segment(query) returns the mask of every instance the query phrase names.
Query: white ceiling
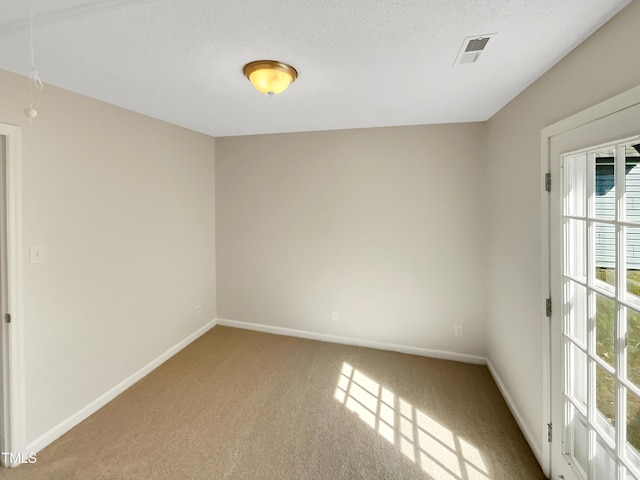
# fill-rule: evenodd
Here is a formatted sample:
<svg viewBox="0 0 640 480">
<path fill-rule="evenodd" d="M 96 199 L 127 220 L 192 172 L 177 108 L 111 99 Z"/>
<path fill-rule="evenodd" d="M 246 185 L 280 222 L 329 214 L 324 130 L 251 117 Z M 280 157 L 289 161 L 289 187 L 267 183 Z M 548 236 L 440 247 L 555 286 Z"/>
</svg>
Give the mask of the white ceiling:
<svg viewBox="0 0 640 480">
<path fill-rule="evenodd" d="M 490 117 L 626 5 L 628 0 L 121 0 L 1 0 L 0 5 L 0 68 L 29 76 L 31 65 L 29 42 L 29 11 L 33 9 L 35 62 L 42 81 L 207 134 L 217 136 L 454 122 L 483 121 Z M 275 59 L 295 66 L 300 77 L 287 91 L 272 98 L 259 94 L 242 75 L 242 65 L 257 59 Z M 477 64 L 453 65 L 465 37 L 495 33 Z"/>
</svg>

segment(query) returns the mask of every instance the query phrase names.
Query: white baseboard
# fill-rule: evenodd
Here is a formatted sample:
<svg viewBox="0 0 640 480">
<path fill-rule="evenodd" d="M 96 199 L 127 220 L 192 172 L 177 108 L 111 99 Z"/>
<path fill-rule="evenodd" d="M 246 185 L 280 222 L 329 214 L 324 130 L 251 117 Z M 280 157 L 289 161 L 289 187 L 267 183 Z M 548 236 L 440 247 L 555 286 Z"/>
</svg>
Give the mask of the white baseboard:
<svg viewBox="0 0 640 480">
<path fill-rule="evenodd" d="M 440 350 L 422 348 L 388 343 L 372 341 L 349 337 L 344 337 L 307 331 L 233 320 L 218 318 L 215 321 L 220 325 L 275 334 L 315 340 L 334 343 L 350 345 L 397 352 L 422 356 L 456 361 L 473 364 L 486 365 L 487 359 L 480 356 L 458 353 Z"/>
<path fill-rule="evenodd" d="M 77 412 L 66 419 L 27 445 L 25 452 L 38 452 L 88 417 L 147 375 L 159 366 L 216 325 L 216 319 L 209 321 L 209 322 L 150 362 L 112 388 Z"/>
<path fill-rule="evenodd" d="M 506 387 L 489 359 L 487 359 L 487 366 L 493 378 L 508 406 L 526 440 L 533 452 L 536 459 L 546 475 L 548 475 L 548 472 L 545 467 L 544 457 L 540 443 L 540 436 L 534 435 L 525 423 L 524 418 L 520 413 Z"/>
</svg>

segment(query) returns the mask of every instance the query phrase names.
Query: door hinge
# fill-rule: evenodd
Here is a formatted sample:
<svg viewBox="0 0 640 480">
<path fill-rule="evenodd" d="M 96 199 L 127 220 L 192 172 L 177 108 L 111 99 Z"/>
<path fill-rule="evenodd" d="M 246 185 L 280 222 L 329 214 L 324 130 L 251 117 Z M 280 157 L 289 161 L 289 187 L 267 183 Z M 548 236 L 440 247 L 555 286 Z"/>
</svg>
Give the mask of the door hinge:
<svg viewBox="0 0 640 480">
<path fill-rule="evenodd" d="M 553 424 L 549 423 L 547 425 L 547 439 L 550 444 L 552 441 L 552 425 Z"/>
<path fill-rule="evenodd" d="M 545 306 L 546 310 L 546 315 L 547 317 L 551 317 L 552 315 L 552 302 L 551 298 L 548 298 L 547 297 Z"/>
<path fill-rule="evenodd" d="M 11 315 L 10 313 L 6 313 L 5 316 L 5 322 L 7 323 L 11 323 Z"/>
<path fill-rule="evenodd" d="M 551 173 L 546 173 L 545 176 L 545 191 L 547 192 L 551 192 Z"/>
</svg>

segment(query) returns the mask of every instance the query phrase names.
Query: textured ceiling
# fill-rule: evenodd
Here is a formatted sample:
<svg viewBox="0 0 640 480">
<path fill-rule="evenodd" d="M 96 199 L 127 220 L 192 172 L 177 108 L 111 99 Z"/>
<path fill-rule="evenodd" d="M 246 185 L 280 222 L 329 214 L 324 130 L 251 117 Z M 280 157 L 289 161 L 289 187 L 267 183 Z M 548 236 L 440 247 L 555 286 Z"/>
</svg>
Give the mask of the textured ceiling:
<svg viewBox="0 0 640 480">
<path fill-rule="evenodd" d="M 31 68 L 29 41 L 29 9 L 33 10 L 35 61 L 42 81 L 191 129 L 216 136 L 486 120 L 631 1 L 627 0 L 248 0 L 3 0 L 0 4 L 0 68 L 28 76 Z M 242 74 L 243 64 L 259 59 L 275 59 L 295 66 L 300 77 L 286 92 L 272 98 L 257 93 Z M 477 64 L 453 65 L 465 37 L 495 33 Z"/>
</svg>

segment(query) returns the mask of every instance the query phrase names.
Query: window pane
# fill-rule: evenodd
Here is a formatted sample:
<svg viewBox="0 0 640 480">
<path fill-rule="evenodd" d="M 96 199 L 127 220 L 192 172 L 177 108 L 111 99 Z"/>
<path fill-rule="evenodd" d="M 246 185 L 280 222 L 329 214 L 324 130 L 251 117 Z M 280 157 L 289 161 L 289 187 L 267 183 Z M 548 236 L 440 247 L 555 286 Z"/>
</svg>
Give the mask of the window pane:
<svg viewBox="0 0 640 480">
<path fill-rule="evenodd" d="M 640 399 L 628 390 L 627 393 L 627 443 L 636 450 L 636 452 L 640 451 Z"/>
<path fill-rule="evenodd" d="M 567 431 L 567 436 L 568 440 L 567 444 L 569 449 L 568 453 L 575 459 L 578 467 L 584 472 L 588 471 L 588 435 L 586 418 L 577 411 L 573 405 L 568 404 L 569 412 Z"/>
<path fill-rule="evenodd" d="M 596 349 L 597 355 L 610 365 L 615 366 L 614 349 L 614 336 L 615 314 L 615 302 L 599 294 L 596 294 Z"/>
<path fill-rule="evenodd" d="M 640 228 L 636 227 L 626 227 L 626 251 L 627 273 L 627 291 L 639 297 L 640 297 Z"/>
<path fill-rule="evenodd" d="M 627 378 L 636 385 L 640 386 L 640 313 L 637 312 L 631 309 L 627 309 L 627 325 L 626 344 L 627 366 Z"/>
<path fill-rule="evenodd" d="M 568 374 L 570 377 L 568 382 L 569 386 L 569 393 L 576 403 L 580 405 L 586 409 L 587 395 L 587 358 L 585 353 L 575 346 L 572 342 L 569 342 L 569 367 Z"/>
<path fill-rule="evenodd" d="M 595 214 L 596 218 L 615 219 L 615 191 L 614 158 L 614 149 L 611 148 L 595 153 Z"/>
<path fill-rule="evenodd" d="M 595 223 L 595 230 L 596 278 L 609 285 L 615 285 L 615 272 L 616 250 L 615 226 L 606 224 Z"/>
<path fill-rule="evenodd" d="M 633 222 L 640 222 L 640 152 L 640 144 L 626 146 L 625 176 L 626 196 L 626 220 Z"/>
<path fill-rule="evenodd" d="M 596 366 L 596 407 L 613 427 L 615 424 L 615 380 L 611 375 L 599 366 Z"/>
<path fill-rule="evenodd" d="M 586 345 L 587 317 L 587 288 L 575 282 L 568 280 L 566 284 L 566 303 L 567 312 L 566 312 L 568 323 L 568 334 L 583 345 Z"/>
<path fill-rule="evenodd" d="M 596 443 L 596 452 L 594 464 L 595 470 L 594 479 L 602 480 L 607 479 L 611 480 L 616 478 L 616 464 L 613 453 L 609 449 L 599 437 Z"/>
<path fill-rule="evenodd" d="M 585 216 L 586 212 L 586 195 L 585 191 L 586 165 L 587 156 L 583 153 L 576 156 L 563 157 L 563 170 L 565 186 L 565 215 L 578 216 Z"/>
<path fill-rule="evenodd" d="M 571 219 L 566 221 L 565 226 L 566 231 L 564 236 L 567 240 L 565 264 L 565 273 L 581 280 L 586 279 L 586 222 L 582 220 L 575 220 Z"/>
<path fill-rule="evenodd" d="M 628 442 L 627 444 L 628 447 L 626 451 L 626 456 L 628 461 L 632 465 L 636 472 L 640 472 L 640 455 L 636 449 L 632 447 Z M 635 477 L 631 476 L 628 477 L 629 480 L 636 480 L 640 478 L 640 474 Z M 629 472 L 629 475 L 632 475 L 632 472 Z"/>
</svg>

